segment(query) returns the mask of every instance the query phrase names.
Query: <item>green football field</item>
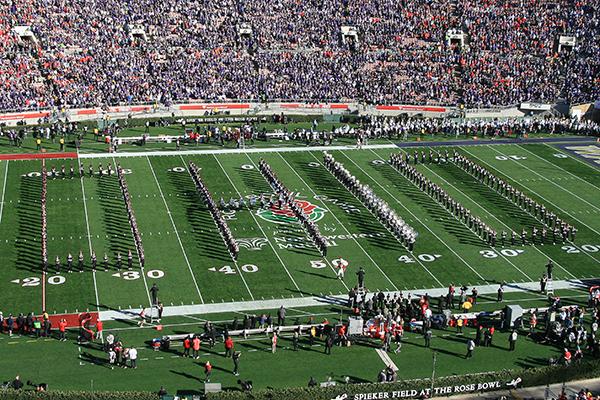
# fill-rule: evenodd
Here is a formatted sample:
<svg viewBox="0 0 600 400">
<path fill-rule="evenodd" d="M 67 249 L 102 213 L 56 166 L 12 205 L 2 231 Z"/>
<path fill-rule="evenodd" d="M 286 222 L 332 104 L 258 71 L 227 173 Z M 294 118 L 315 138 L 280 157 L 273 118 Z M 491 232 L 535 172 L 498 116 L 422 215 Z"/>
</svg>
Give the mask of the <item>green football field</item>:
<svg viewBox="0 0 600 400">
<path fill-rule="evenodd" d="M 362 266 L 366 272 L 365 284 L 369 290 L 420 294 L 452 284 L 479 288 L 482 293 L 494 293 L 500 283 L 519 284 L 539 281 L 550 258 L 555 263 L 554 282 L 593 282 L 600 274 L 600 176 L 599 169 L 565 148 L 542 143 L 436 147 L 436 151 L 459 151 L 540 202 L 578 229 L 575 242 L 539 245 L 488 245 L 387 163 L 390 154 L 415 149 L 391 147 L 332 151 L 333 156 L 385 201 L 419 233 L 413 253 L 409 253 L 363 205 L 324 168 L 322 152 L 299 147 L 296 151 L 255 151 L 243 153 L 155 154 L 139 153 L 133 156 L 80 155 L 86 171 L 85 177 L 48 179 L 47 211 L 50 272 L 43 283 L 40 268 L 40 218 L 41 160 L 0 160 L 0 310 L 6 314 L 41 312 L 44 286 L 47 311 L 52 314 L 72 314 L 88 310 L 111 316 L 119 310 L 135 310 L 149 306 L 148 288 L 156 282 L 166 315 L 178 324 L 186 314 L 225 313 L 249 301 L 257 311 L 276 299 L 282 304 L 335 295 L 345 295 L 356 282 L 355 272 Z M 201 175 L 216 201 L 273 192 L 258 170 L 259 159 L 265 159 L 288 188 L 297 192 L 306 209 L 310 210 L 330 244 L 327 258 L 323 259 L 297 224 L 279 223 L 270 212 L 259 207 L 223 211 L 241 249 L 237 263 L 232 260 L 185 167 L 192 161 L 201 168 Z M 531 231 L 531 226 L 541 226 L 534 218 L 451 163 L 445 164 L 419 164 L 416 168 L 497 231 Z M 145 270 L 140 270 L 137 258 L 132 271 L 116 271 L 115 255 L 135 248 L 116 176 L 98 176 L 98 164 L 123 166 L 145 250 Z M 52 372 L 58 387 L 88 389 L 90 381 L 69 383 L 69 373 L 96 376 L 95 357 L 104 357 L 97 349 L 82 359 L 81 350 L 55 343 L 41 351 L 70 360 L 67 369 Z M 197 365 L 178 369 L 179 358 L 162 363 L 146 356 L 153 372 L 143 371 L 132 388 L 144 390 L 144 381 L 163 374 L 181 387 L 202 369 Z M 384 365 L 372 350 L 356 347 L 339 359 L 319 365 L 319 373 L 359 357 L 369 369 L 351 368 L 345 373 L 370 381 Z M 524 366 L 541 363 L 540 359 L 554 354 L 555 349 L 532 346 L 525 355 L 504 359 L 501 368 Z M 304 384 L 307 373 L 283 374 L 284 365 L 304 362 L 291 353 L 271 366 L 278 371 L 279 386 Z M 465 343 L 448 339 L 445 374 L 472 372 L 469 366 L 454 367 L 453 356 L 462 355 Z M 80 250 L 85 254 L 85 272 L 65 272 L 66 257 L 70 252 L 76 260 Z M 139 346 L 152 337 L 148 330 L 129 329 L 122 334 Z M 332 263 L 341 256 L 350 262 L 345 281 L 336 279 Z M 127 389 L 102 373 L 97 383 L 99 389 Z M 412 378 L 428 373 L 429 361 L 402 376 Z M 47 167 L 74 164 L 76 160 L 46 160 Z M 90 251 L 98 254 L 98 272 L 90 271 Z M 250 357 L 253 368 L 261 368 L 266 359 L 258 357 L 259 353 Z M 266 375 L 253 370 L 261 388 L 269 385 Z M 308 363 L 323 363 L 321 355 L 310 352 Z M 62 273 L 54 273 L 54 257 L 62 259 Z M 43 379 L 51 365 L 36 370 L 35 376 Z M 19 342 L 9 348 L 16 358 L 23 343 Z M 109 258 L 109 270 L 105 272 L 102 261 L 105 252 Z M 20 365 L 14 360 L 6 364 L 11 370 Z M 89 164 L 95 169 L 93 177 L 87 173 Z M 418 345 L 409 354 L 418 358 Z M 269 345 L 259 341 L 258 350 Z M 226 378 L 233 385 L 233 375 Z"/>
<path fill-rule="evenodd" d="M 48 179 L 48 247 L 51 272 L 56 255 L 62 259 L 63 273 L 48 275 L 46 304 L 50 313 L 73 313 L 84 310 L 129 309 L 149 305 L 147 287 L 157 283 L 164 306 L 345 294 L 356 283 L 354 274 L 360 265 L 365 269 L 368 290 L 396 291 L 446 287 L 450 284 L 476 286 L 539 280 L 549 258 L 556 262 L 555 280 L 597 277 L 600 257 L 600 177 L 598 170 L 561 150 L 541 145 L 521 145 L 460 146 L 458 150 L 540 201 L 579 230 L 575 243 L 553 245 L 490 247 L 385 162 L 390 154 L 401 149 L 333 151 L 334 156 L 397 211 L 419 234 L 413 255 L 408 253 L 351 193 L 344 189 L 322 165 L 322 153 L 310 151 L 82 159 L 86 167 L 85 178 Z M 23 312 L 40 310 L 42 298 L 40 275 L 40 161 L 1 161 L 0 174 L 3 201 L 0 240 L 3 267 L 0 271 L 0 303 L 6 311 Z M 297 225 L 276 223 L 260 208 L 225 211 L 230 227 L 242 246 L 237 264 L 232 261 L 185 168 L 190 161 L 196 163 L 216 200 L 272 192 L 256 168 L 259 158 L 267 160 L 287 187 L 299 193 L 299 198 L 313 205 L 320 229 L 330 242 L 328 261 L 321 258 Z M 539 226 L 530 216 L 453 165 L 423 164 L 418 169 L 499 232 Z M 124 167 L 146 253 L 146 269 L 119 273 L 114 265 L 117 251 L 125 255 L 134 246 L 116 176 L 97 176 L 97 166 L 118 162 Z M 76 258 L 80 250 L 85 254 L 85 273 L 64 272 L 68 252 Z M 350 262 L 345 283 L 336 279 L 329 262 L 341 256 Z M 97 273 L 90 272 L 90 250 L 96 251 L 100 267 Z M 105 252 L 111 261 L 108 273 L 102 269 L 102 259 Z M 94 165 L 94 177 L 87 177 L 87 165 Z"/>
</svg>

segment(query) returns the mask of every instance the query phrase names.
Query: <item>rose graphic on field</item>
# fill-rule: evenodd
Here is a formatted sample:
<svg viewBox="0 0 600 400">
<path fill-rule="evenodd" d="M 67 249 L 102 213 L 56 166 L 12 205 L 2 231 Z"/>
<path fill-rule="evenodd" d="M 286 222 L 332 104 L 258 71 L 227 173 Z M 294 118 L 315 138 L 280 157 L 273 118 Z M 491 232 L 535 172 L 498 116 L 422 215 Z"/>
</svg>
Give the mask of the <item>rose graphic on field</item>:
<svg viewBox="0 0 600 400">
<path fill-rule="evenodd" d="M 258 210 L 257 215 L 264 220 L 280 224 L 294 223 L 298 222 L 298 219 L 290 208 L 286 205 L 282 208 L 275 204 L 268 208 Z M 318 222 L 324 215 L 325 211 L 323 208 L 304 200 L 293 200 L 313 222 Z"/>
</svg>

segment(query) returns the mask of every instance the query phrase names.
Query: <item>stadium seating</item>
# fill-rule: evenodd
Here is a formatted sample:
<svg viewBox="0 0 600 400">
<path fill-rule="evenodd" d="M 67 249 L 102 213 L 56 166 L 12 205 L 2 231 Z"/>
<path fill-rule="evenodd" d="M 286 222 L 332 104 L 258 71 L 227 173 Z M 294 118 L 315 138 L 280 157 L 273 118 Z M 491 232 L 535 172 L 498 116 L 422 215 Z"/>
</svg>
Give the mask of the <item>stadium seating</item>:
<svg viewBox="0 0 600 400">
<path fill-rule="evenodd" d="M 0 3 L 0 111 L 55 106 L 99 106 L 109 104 L 149 102 L 171 103 L 193 99 L 294 100 L 339 101 L 349 99 L 380 103 L 431 104 L 464 104 L 468 107 L 513 105 L 523 101 L 552 102 L 561 99 L 576 103 L 600 98 L 600 41 L 600 4 L 593 0 L 325 0 L 268 2 L 264 0 L 229 0 L 218 2 L 203 0 L 176 0 L 171 2 L 106 0 L 21 0 Z M 450 28 L 465 33 L 468 50 L 450 46 L 445 36 Z M 556 42 L 560 34 L 575 37 L 576 45 L 570 54 L 557 53 Z M 17 26 L 30 26 L 32 34 L 28 41 L 14 32 Z M 341 33 L 356 32 L 356 36 Z"/>
</svg>

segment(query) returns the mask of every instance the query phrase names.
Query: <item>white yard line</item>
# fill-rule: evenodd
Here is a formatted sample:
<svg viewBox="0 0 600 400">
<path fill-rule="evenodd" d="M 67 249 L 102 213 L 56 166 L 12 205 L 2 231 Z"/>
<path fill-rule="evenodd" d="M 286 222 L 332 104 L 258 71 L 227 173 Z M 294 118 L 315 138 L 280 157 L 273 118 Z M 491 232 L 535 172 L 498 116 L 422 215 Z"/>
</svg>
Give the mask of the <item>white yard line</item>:
<svg viewBox="0 0 600 400">
<path fill-rule="evenodd" d="M 236 269 L 238 274 L 240 277 L 250 296 L 253 301 L 254 297 L 244 277 L 242 272 L 239 267 L 237 260 L 233 259 L 233 257 L 232 256 L 232 260 Z M 188 168 L 182 156 L 180 154 L 180 158 L 186 171 L 188 171 L 188 175 L 190 175 L 190 179 L 191 179 L 191 175 L 189 173 Z M 191 268 L 190 266 L 190 270 L 191 272 Z M 225 245 L 227 245 L 226 242 Z M 216 227 L 216 222 L 215 225 Z"/>
<path fill-rule="evenodd" d="M 569 213 L 555 204 L 545 198 L 533 190 L 522 182 L 516 182 L 520 185 L 525 188 L 529 191 L 537 196 L 541 199 L 549 204 L 553 205 L 554 207 L 562 212 L 566 215 L 568 215 L 575 220 L 579 222 L 586 227 L 600 236 L 600 232 L 597 231 L 573 216 Z M 490 166 L 490 164 L 484 161 L 478 157 L 466 150 L 462 147 L 459 148 L 484 164 Z M 598 263 L 600 260 L 598 260 L 589 253 L 587 252 L 583 252 Z M 503 175 L 508 176 L 507 173 Z M 507 178 L 511 180 L 513 178 Z"/>
<path fill-rule="evenodd" d="M 484 277 L 456 252 L 449 246 L 432 230 L 425 224 L 413 213 L 396 197 L 383 186 L 379 182 L 378 180 L 374 178 L 367 172 L 355 162 L 344 154 L 344 156 L 348 159 L 358 168 L 364 173 L 375 183 L 379 186 L 401 206 L 417 221 L 424 227 L 441 243 L 466 265 L 466 266 L 484 282 L 487 280 Z M 372 150 L 371 151 L 377 158 L 382 157 Z M 417 259 L 426 270 L 426 267 Z M 410 180 L 409 182 L 414 185 Z"/>
<path fill-rule="evenodd" d="M 553 147 L 546 143 L 543 144 L 551 149 L 559 152 L 566 155 L 569 158 L 591 169 L 596 172 L 598 172 L 596 167 L 582 160 L 578 157 L 573 155 L 572 153 L 561 148 L 557 148 Z"/>
<path fill-rule="evenodd" d="M 7 177 L 9 161 L 7 159 L 6 162 L 4 177 L 3 185 L 2 196 L 0 200 L 0 223 L 2 222 L 3 210 L 4 206 L 4 202 L 6 189 Z"/>
<path fill-rule="evenodd" d="M 373 264 L 388 281 L 392 285 L 395 290 L 399 290 L 397 286 L 394 283 L 378 264 L 363 247 L 358 241 L 357 239 L 353 237 L 354 242 L 356 243 L 369 259 Z M 358 197 L 351 192 L 346 189 L 341 183 L 338 183 L 342 188 L 352 195 L 358 200 L 362 207 L 366 209 L 377 219 L 373 213 L 362 203 Z M 337 179 L 323 164 L 312 152 L 308 153 L 329 173 L 333 176 L 337 183 Z M 430 273 L 430 274 L 438 284 L 442 285 L 440 281 L 430 272 L 425 268 L 426 271 Z M 392 237 L 397 240 L 397 239 L 392 233 Z"/>
<path fill-rule="evenodd" d="M 384 350 L 380 349 L 376 349 L 376 351 L 379 356 L 386 366 L 386 367 L 390 367 L 393 371 L 398 371 L 399 369 L 393 361 L 392 361 L 390 357 Z"/>
<path fill-rule="evenodd" d="M 512 161 L 516 163 L 534 174 L 560 189 L 563 191 L 568 193 L 574 197 L 585 203 L 589 206 L 600 212 L 600 207 L 597 206 L 587 201 L 571 191 L 547 178 L 545 176 L 530 168 L 518 160 L 510 159 Z M 493 149 L 497 153 L 501 155 L 505 155 L 504 154 L 491 146 L 487 145 L 488 148 Z"/>
<path fill-rule="evenodd" d="M 440 179 L 448 185 L 453 188 L 490 215 L 494 219 L 510 231 L 513 230 L 502 221 L 498 218 L 492 213 L 490 212 L 479 203 L 472 199 L 472 198 L 449 182 L 431 169 L 425 165 L 425 167 Z M 538 247 L 534 245 L 532 247 L 545 257 L 553 261 L 556 265 L 573 278 L 576 279 L 576 276 L 571 273 L 567 270 L 559 263 L 546 254 L 541 251 Z M 515 265 L 511 262 L 499 252 L 497 253 L 507 260 L 510 264 L 514 266 Z M 518 267 L 517 269 L 522 272 Z"/>
<path fill-rule="evenodd" d="M 87 233 L 89 248 L 90 255 L 92 254 L 93 250 L 92 246 L 90 229 L 89 224 L 89 218 L 87 208 L 87 203 L 84 185 L 83 180 L 83 176 L 81 176 L 80 179 L 84 208 L 86 224 Z M 100 304 L 98 291 L 96 275 L 96 271 L 92 271 L 93 281 L 95 293 L 96 307 L 98 312 L 100 312 L 99 305 Z"/>
<path fill-rule="evenodd" d="M 200 299 L 203 304 L 204 302 L 200 289 L 198 285 L 185 250 L 180 237 L 176 226 L 165 198 L 161 187 L 149 158 L 146 157 L 161 197 L 163 201 L 165 207 L 178 241 L 180 247 L 194 284 Z"/>
<path fill-rule="evenodd" d="M 318 146 L 308 147 L 304 146 L 290 147 L 272 147 L 237 149 L 212 149 L 190 150 L 171 151 L 143 152 L 131 152 L 113 153 L 108 157 L 115 157 L 119 158 L 126 157 L 166 156 L 195 155 L 234 154 L 257 153 L 286 152 L 293 152 L 318 151 L 351 150 L 356 149 L 356 145 L 337 145 L 335 146 Z M 373 145 L 366 145 L 362 148 L 369 149 L 387 149 L 396 148 L 397 146 L 393 144 L 377 144 Z M 82 154 L 78 157 L 82 159 L 107 158 L 106 153 L 92 153 L 88 154 Z"/>
<path fill-rule="evenodd" d="M 297 175 L 307 188 L 312 192 L 315 197 L 316 193 L 312 189 L 304 180 L 290 165 L 285 158 L 282 157 L 280 153 L 277 153 L 294 173 Z M 341 223 L 335 214 L 333 214 L 325 204 L 321 201 L 322 204 L 327 210 L 345 230 L 349 235 L 350 233 L 346 229 Z M 322 257 L 323 259 L 335 274 L 335 270 L 328 259 L 326 257 Z M 342 279 L 341 282 L 348 292 L 350 290 L 346 284 Z M 247 155 L 248 158 L 257 169 L 257 167 L 253 160 Z"/>
<path fill-rule="evenodd" d="M 239 302 L 210 303 L 191 305 L 165 307 L 163 317 L 190 315 L 201 315 L 219 313 L 227 313 L 273 309 L 277 309 L 282 305 L 288 309 L 301 307 L 324 306 L 347 304 L 347 296 L 336 295 L 323 297 L 310 297 L 262 300 Z M 514 283 L 508 283 L 505 287 L 505 293 L 535 293 L 537 300 L 539 295 L 539 282 Z M 128 320 L 137 318 L 140 309 L 131 309 L 129 310 L 109 310 L 100 312 L 100 317 L 104 320 L 124 319 Z M 571 280 L 558 280 L 553 282 L 554 290 L 575 290 L 583 291 L 588 289 L 588 285 L 577 279 Z M 447 294 L 447 287 L 439 287 L 437 288 L 423 289 L 408 291 L 404 291 L 405 296 L 409 293 L 413 297 L 428 294 L 432 299 Z M 496 295 L 498 284 L 477 286 L 480 295 Z M 498 304 L 503 305 L 514 300 L 507 299 L 506 301 Z M 385 295 L 389 294 L 393 296 L 396 292 L 384 292 Z"/>
<path fill-rule="evenodd" d="M 531 151 L 526 149 L 526 145 L 519 145 L 520 149 L 521 148 L 530 154 L 556 168 L 557 168 L 571 176 L 586 184 L 590 186 L 596 190 L 600 191 L 600 188 L 595 185 L 576 175 L 566 170 L 555 163 L 552 162 L 538 155 Z"/>
<path fill-rule="evenodd" d="M 281 264 L 300 295 L 303 296 L 302 292 L 288 269 L 272 243 L 270 238 L 269 238 L 251 210 L 250 212 L 251 216 L 269 244 L 280 263 Z M 242 195 L 237 188 L 227 173 L 217 156 L 213 154 L 213 156 L 231 185 L 236 192 L 239 197 L 242 197 Z"/>
<path fill-rule="evenodd" d="M 149 304 L 150 309 L 152 310 L 152 301 L 150 295 L 149 287 L 147 282 L 145 270 L 141 263 L 141 260 L 138 259 L 139 264 L 141 272 L 141 273 L 148 298 Z M 114 157 L 112 158 L 115 174 L 117 170 L 117 165 L 115 160 Z M 122 195 L 122 191 L 120 187 L 119 186 L 119 191 Z M 133 232 L 131 232 L 132 234 L 131 238 L 135 241 L 133 237 Z M 132 197 L 131 192 L 130 193 L 130 197 Z M 128 220 L 128 225 L 130 225 L 129 221 Z M 118 182 L 116 184 L 120 186 Z M 133 204 L 132 207 L 133 209 Z"/>
</svg>

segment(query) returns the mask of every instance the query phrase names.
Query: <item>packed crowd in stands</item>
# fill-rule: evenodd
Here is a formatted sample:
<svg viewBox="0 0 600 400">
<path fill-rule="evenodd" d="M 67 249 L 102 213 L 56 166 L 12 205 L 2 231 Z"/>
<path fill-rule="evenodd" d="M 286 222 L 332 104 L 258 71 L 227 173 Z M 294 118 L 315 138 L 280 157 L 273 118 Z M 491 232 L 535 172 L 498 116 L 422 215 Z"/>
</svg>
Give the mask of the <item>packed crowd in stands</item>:
<svg viewBox="0 0 600 400">
<path fill-rule="evenodd" d="M 600 94 L 600 45 L 596 39 L 600 29 L 600 4 L 592 0 L 484 0 L 399 0 L 315 0 L 304 2 L 285 0 L 278 2 L 235 0 L 212 2 L 201 0 L 178 0 L 171 2 L 104 0 L 15 0 L 0 3 L 0 110 L 46 107 L 102 106 L 108 104 L 135 102 L 168 103 L 193 99 L 214 100 L 234 99 L 257 100 L 265 99 L 340 101 L 351 99 L 372 102 L 423 104 L 464 104 L 468 107 L 512 105 L 524 101 L 547 102 L 562 98 L 574 103 L 597 100 Z M 445 40 L 449 28 L 465 32 L 468 49 L 459 49 Z M 556 44 L 559 34 L 571 34 L 577 39 L 572 53 L 558 53 Z M 22 39 L 13 31 L 16 26 L 30 26 L 36 41 Z M 342 27 L 356 27 L 357 39 L 341 35 Z"/>
</svg>

